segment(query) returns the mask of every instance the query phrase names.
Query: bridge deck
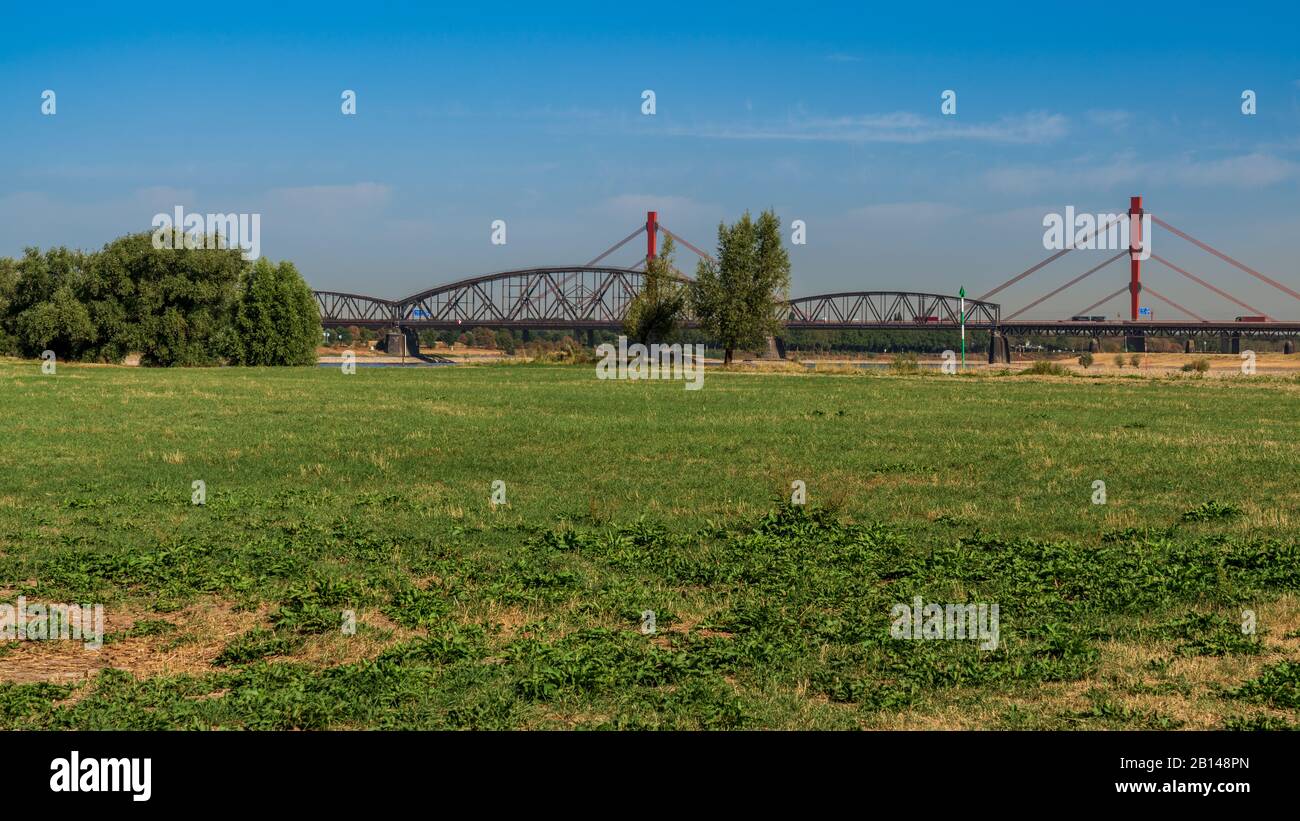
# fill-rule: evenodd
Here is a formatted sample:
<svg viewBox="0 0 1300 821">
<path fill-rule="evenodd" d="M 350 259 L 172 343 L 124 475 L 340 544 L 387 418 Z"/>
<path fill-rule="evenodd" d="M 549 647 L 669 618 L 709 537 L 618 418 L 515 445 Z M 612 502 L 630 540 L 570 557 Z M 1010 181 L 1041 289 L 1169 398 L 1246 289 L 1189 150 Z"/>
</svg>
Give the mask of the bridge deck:
<svg viewBox="0 0 1300 821">
<path fill-rule="evenodd" d="M 645 272 L 636 269 L 601 266 L 553 266 L 500 272 L 455 281 L 395 301 L 350 293 L 314 291 L 323 326 L 452 330 L 479 327 L 546 330 L 617 330 L 641 286 Z M 1002 321 L 1000 305 L 988 301 L 917 292 L 853 291 L 798 297 L 784 303 L 785 326 L 792 330 L 956 331 L 964 305 L 967 330 L 995 331 L 1014 336 L 1045 335 L 1072 336 L 1189 336 L 1300 337 L 1300 322 L 1172 321 L 1089 321 L 1015 318 Z M 689 316 L 683 325 L 694 326 Z"/>
</svg>

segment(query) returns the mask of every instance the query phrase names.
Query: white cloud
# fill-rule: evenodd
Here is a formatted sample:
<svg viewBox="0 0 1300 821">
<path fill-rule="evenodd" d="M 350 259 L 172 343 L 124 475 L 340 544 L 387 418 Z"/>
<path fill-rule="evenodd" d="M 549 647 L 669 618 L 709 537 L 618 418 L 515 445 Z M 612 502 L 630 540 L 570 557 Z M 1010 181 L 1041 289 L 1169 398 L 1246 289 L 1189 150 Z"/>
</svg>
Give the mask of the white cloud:
<svg viewBox="0 0 1300 821">
<path fill-rule="evenodd" d="M 356 184 L 274 188 L 267 192 L 267 198 L 273 204 L 290 206 L 308 211 L 337 213 L 359 209 L 373 209 L 385 206 L 391 198 L 392 188 L 387 185 L 371 182 L 361 182 Z"/>
<path fill-rule="evenodd" d="M 1102 190 L 1135 183 L 1149 172 L 1146 166 L 1139 162 L 1131 154 L 1126 153 L 1098 160 L 1089 156 L 1050 165 L 1026 164 L 998 167 L 985 172 L 981 178 L 987 187 L 995 191 L 1020 195 L 1049 190 Z"/>
<path fill-rule="evenodd" d="M 194 192 L 177 189 L 140 189 L 131 193 L 109 199 L 90 199 L 83 197 L 60 198 L 42 191 L 17 191 L 0 196 L 0 256 L 19 254 L 27 246 L 49 247 L 63 245 L 84 250 L 96 249 L 120 235 L 150 230 L 152 217 L 161 211 L 170 212 L 179 203 L 189 210 Z M 177 195 L 190 199 L 176 199 Z"/>
<path fill-rule="evenodd" d="M 666 224 L 681 226 L 704 223 L 712 224 L 727 216 L 726 210 L 719 205 L 699 202 L 687 196 L 626 193 L 609 198 L 599 207 L 603 214 L 616 217 L 620 222 L 627 222 L 629 229 L 643 223 L 648 211 L 657 211 Z"/>
<path fill-rule="evenodd" d="M 1092 125 L 1117 131 L 1122 131 L 1130 125 L 1133 119 L 1132 113 L 1128 111 L 1119 109 L 1093 109 L 1085 112 L 1085 118 Z"/>
<path fill-rule="evenodd" d="M 1184 161 L 1172 170 L 1174 178 L 1186 185 L 1225 186 L 1248 188 L 1262 187 L 1297 178 L 1300 174 L 1300 164 L 1267 154 L 1256 152 L 1249 154 L 1206 162 Z"/>
<path fill-rule="evenodd" d="M 1022 237 L 1031 237 L 1038 241 L 1043 233 L 1042 222 L 1046 214 L 1058 212 L 1064 207 L 1060 202 L 1052 204 L 1030 205 L 997 211 L 986 212 L 980 211 L 972 215 L 973 221 L 984 230 L 994 235 L 1006 238 L 1007 242 L 1013 245 Z M 1086 212 L 1093 210 L 1079 204 L 1079 210 Z"/>
<path fill-rule="evenodd" d="M 165 212 L 170 213 L 176 205 L 184 206 L 188 210 L 195 205 L 196 193 L 193 189 L 168 186 L 151 186 L 137 189 L 133 193 L 133 199 L 147 209 L 152 208 L 157 212 Z"/>
<path fill-rule="evenodd" d="M 959 217 L 966 213 L 965 209 L 950 204 L 931 201 L 913 201 L 875 204 L 850 210 L 845 216 L 852 221 L 865 221 L 877 226 L 903 227 L 912 226 L 923 226 Z"/>
<path fill-rule="evenodd" d="M 1127 153 L 1099 160 L 1089 157 L 1050 165 L 1030 164 L 1003 166 L 984 172 L 980 177 L 991 190 L 1022 195 L 1046 191 L 1111 190 L 1118 187 L 1155 183 L 1199 187 L 1261 188 L 1300 178 L 1300 164 L 1266 153 L 1258 152 L 1210 160 L 1199 160 L 1189 155 L 1166 161 L 1142 161 Z"/>
<path fill-rule="evenodd" d="M 1042 143 L 1060 139 L 1068 133 L 1068 123 L 1064 115 L 1040 112 L 1004 117 L 994 121 L 978 123 L 935 117 L 923 117 L 909 111 L 833 118 L 793 119 L 781 124 L 757 125 L 708 125 L 672 129 L 672 135 L 713 139 L 899 143 L 910 144 L 944 141 L 978 141 L 998 143 Z"/>
</svg>

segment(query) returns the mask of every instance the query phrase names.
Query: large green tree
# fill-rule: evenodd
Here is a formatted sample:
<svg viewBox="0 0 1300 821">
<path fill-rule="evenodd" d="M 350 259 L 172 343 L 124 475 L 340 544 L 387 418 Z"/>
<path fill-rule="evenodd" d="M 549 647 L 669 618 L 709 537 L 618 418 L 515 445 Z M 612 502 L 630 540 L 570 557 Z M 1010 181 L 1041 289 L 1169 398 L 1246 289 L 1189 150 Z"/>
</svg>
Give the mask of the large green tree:
<svg viewBox="0 0 1300 821">
<path fill-rule="evenodd" d="M 11 308 L 18 284 L 19 271 L 17 262 L 10 258 L 0 256 L 0 355 L 15 355 L 19 353 L 18 341 L 14 332 Z"/>
<path fill-rule="evenodd" d="M 676 328 L 680 315 L 686 304 L 687 295 L 673 265 L 674 244 L 670 236 L 665 238 L 659 253 L 647 262 L 646 269 L 642 277 L 642 287 L 629 306 L 623 323 L 626 336 L 634 342 L 650 344 L 662 341 L 671 335 Z"/>
<path fill-rule="evenodd" d="M 61 359 L 79 358 L 95 339 L 95 327 L 88 311 L 68 285 L 59 285 L 47 299 L 24 311 L 18 317 L 18 338 L 21 346 L 29 355 L 37 355 L 45 350 L 51 350 Z"/>
<path fill-rule="evenodd" d="M 142 365 L 218 365 L 232 350 L 231 320 L 239 282 L 247 266 L 238 248 L 186 248 L 181 241 L 174 249 L 153 247 L 150 231 L 118 238 L 92 256 L 85 297 L 100 327 L 99 358 L 116 359 L 133 349 L 140 352 Z"/>
<path fill-rule="evenodd" d="M 87 256 L 79 252 L 60 247 L 42 252 L 30 247 L 11 269 L 16 276 L 11 285 L 7 308 L 9 330 L 20 353 L 27 356 L 37 356 L 46 350 L 52 350 L 60 360 L 81 358 L 87 355 L 97 337 L 97 330 L 89 313 L 82 301 L 87 279 Z"/>
<path fill-rule="evenodd" d="M 309 288 L 292 263 L 283 261 L 276 265 L 261 257 L 248 271 L 241 284 L 234 326 L 236 340 L 232 354 L 232 360 L 244 365 L 307 365 L 316 363 L 316 347 L 322 342 L 322 331 L 317 306 Z"/>
<path fill-rule="evenodd" d="M 785 297 L 789 287 L 790 263 L 780 237 L 780 222 L 773 211 L 767 209 L 755 222 L 747 211 L 734 225 L 719 224 L 716 260 L 701 260 L 697 266 L 696 282 L 691 291 L 691 304 L 702 329 L 718 341 L 724 352 L 724 364 L 730 364 L 737 349 L 756 348 L 780 330 L 779 300 Z"/>
</svg>

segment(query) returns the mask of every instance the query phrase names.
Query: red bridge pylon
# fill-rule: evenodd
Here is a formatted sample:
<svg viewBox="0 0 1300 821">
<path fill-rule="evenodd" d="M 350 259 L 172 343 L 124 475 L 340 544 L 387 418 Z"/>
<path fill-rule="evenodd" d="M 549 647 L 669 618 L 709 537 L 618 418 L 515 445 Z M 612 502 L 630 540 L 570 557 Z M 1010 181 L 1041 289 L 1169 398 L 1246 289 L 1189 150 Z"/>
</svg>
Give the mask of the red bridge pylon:
<svg viewBox="0 0 1300 821">
<path fill-rule="evenodd" d="M 661 232 L 670 237 L 678 244 L 686 248 L 705 260 L 714 261 L 713 257 L 696 246 L 673 232 L 660 222 L 656 211 L 647 211 L 647 222 L 586 264 L 588 267 L 596 265 L 644 232 L 647 238 L 646 256 L 628 267 L 634 269 L 642 268 L 647 261 L 657 256 L 657 236 Z M 674 266 L 674 271 L 681 276 L 687 276 Z"/>
<path fill-rule="evenodd" d="M 1127 254 L 1130 258 L 1130 277 L 1127 285 L 1079 312 L 1086 314 L 1118 297 L 1127 291 L 1130 295 L 1130 319 L 1138 322 L 1142 290 L 1141 269 L 1142 258 L 1146 256 L 1225 299 L 1269 321 L 1276 321 L 1271 316 L 1163 257 L 1150 252 L 1150 237 L 1144 236 L 1144 216 L 1174 235 L 1191 243 L 1257 279 L 1300 301 L 1300 293 L 1250 267 L 1144 210 L 1141 196 L 1132 196 L 1127 214 L 1129 233 L 1129 247 L 1021 308 L 1008 314 L 1004 319 L 1013 319 L 1073 286 Z M 1125 217 L 1108 221 L 1085 234 L 1082 238 L 1011 278 L 979 297 L 984 300 L 1017 283 L 1090 240 L 1097 234 L 1108 231 Z M 1147 287 L 1151 295 L 1186 315 L 1201 321 L 1207 321 L 1175 302 Z"/>
</svg>

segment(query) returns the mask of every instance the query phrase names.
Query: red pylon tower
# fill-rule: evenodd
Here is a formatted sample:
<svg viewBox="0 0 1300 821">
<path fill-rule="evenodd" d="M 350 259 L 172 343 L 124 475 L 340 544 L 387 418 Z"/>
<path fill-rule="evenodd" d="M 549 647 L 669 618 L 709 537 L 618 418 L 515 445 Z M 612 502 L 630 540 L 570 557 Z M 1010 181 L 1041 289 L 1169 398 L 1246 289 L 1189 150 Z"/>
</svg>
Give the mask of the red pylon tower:
<svg viewBox="0 0 1300 821">
<path fill-rule="evenodd" d="M 1128 213 L 1129 217 L 1130 239 L 1130 269 L 1131 321 L 1137 321 L 1139 317 L 1141 285 L 1140 279 L 1141 269 L 1141 260 L 1140 255 L 1144 240 L 1142 236 L 1142 196 L 1132 196 Z"/>
</svg>

